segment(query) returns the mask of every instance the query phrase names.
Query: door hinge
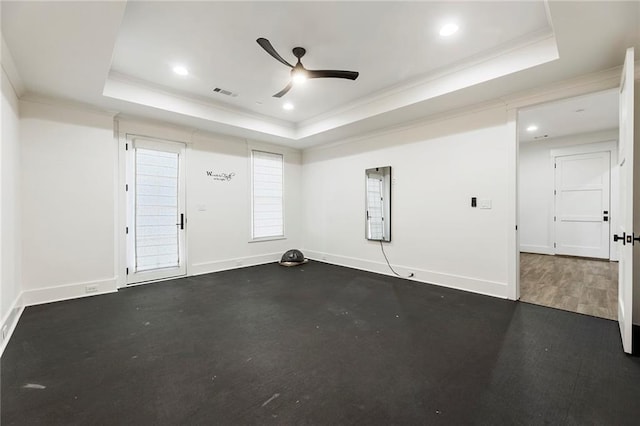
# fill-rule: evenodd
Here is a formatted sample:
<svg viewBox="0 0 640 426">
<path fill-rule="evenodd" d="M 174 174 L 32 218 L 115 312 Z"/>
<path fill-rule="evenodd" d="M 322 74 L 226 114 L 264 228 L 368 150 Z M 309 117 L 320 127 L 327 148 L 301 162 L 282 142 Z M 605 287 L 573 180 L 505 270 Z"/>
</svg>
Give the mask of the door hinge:
<svg viewBox="0 0 640 426">
<path fill-rule="evenodd" d="M 128 234 L 129 230 L 127 226 L 126 229 L 126 234 Z"/>
<path fill-rule="evenodd" d="M 554 195 L 557 195 L 557 192 L 554 188 Z"/>
<path fill-rule="evenodd" d="M 554 169 L 557 168 L 557 164 L 555 162 L 554 165 Z"/>
<path fill-rule="evenodd" d="M 518 226 L 516 224 L 515 228 L 516 232 L 518 230 Z"/>
<path fill-rule="evenodd" d="M 128 184 L 126 184 L 125 187 L 125 191 L 128 191 Z"/>
<path fill-rule="evenodd" d="M 556 248 L 556 243 L 554 241 L 554 248 Z"/>
<path fill-rule="evenodd" d="M 556 216 L 554 216 L 554 222 L 556 222 L 557 218 L 556 220 Z"/>
<path fill-rule="evenodd" d="M 128 143 L 126 143 L 125 146 L 125 150 L 129 151 L 128 150 Z"/>
<path fill-rule="evenodd" d="M 129 269 L 127 266 L 126 271 L 126 275 L 130 274 L 129 273 Z"/>
</svg>

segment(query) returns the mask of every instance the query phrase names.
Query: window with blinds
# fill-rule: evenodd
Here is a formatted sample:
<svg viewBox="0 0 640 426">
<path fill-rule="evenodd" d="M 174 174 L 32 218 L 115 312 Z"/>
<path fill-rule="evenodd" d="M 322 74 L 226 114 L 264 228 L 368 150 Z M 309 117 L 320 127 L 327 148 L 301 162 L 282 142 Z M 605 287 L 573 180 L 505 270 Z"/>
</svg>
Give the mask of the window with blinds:
<svg viewBox="0 0 640 426">
<path fill-rule="evenodd" d="M 176 225 L 178 213 L 178 154 L 138 148 L 136 152 L 135 225 L 135 256 L 136 271 L 143 271 L 178 266 L 179 259 L 178 246 L 178 229 Z"/>
<path fill-rule="evenodd" d="M 284 236 L 283 199 L 283 155 L 253 150 L 252 154 L 252 238 L 254 239 Z"/>
</svg>

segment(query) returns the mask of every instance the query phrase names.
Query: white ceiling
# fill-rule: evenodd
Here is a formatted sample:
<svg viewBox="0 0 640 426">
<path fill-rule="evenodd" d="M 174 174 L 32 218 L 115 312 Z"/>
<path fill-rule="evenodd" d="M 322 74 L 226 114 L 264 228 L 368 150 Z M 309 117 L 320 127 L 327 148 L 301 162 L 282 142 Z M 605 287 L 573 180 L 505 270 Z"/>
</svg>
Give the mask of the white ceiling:
<svg viewBox="0 0 640 426">
<path fill-rule="evenodd" d="M 28 96 L 49 96 L 90 104 L 97 107 L 242 137 L 264 140 L 302 148 L 356 135 L 557 81 L 620 65 L 626 46 L 640 47 L 640 2 L 555 2 L 529 1 L 507 2 L 166 2 L 2 2 L 2 32 Z M 298 45 L 308 49 L 302 63 L 310 69 L 347 69 L 361 72 L 358 80 L 316 79 L 294 88 L 280 100 L 270 97 L 288 82 L 289 70 L 262 50 L 254 40 L 266 36 L 282 56 L 293 63 L 291 48 Z M 437 35 L 441 24 L 453 19 L 461 30 L 448 40 Z M 179 62 L 189 68 L 190 76 L 178 77 L 170 69 Z M 211 92 L 216 86 L 232 91 L 239 96 L 227 97 Z M 297 105 L 293 111 L 281 110 L 285 99 Z"/>
<path fill-rule="evenodd" d="M 571 98 L 524 109 L 519 112 L 518 129 L 520 142 L 530 142 L 571 135 L 618 128 L 619 97 L 617 88 L 616 89 Z M 536 131 L 527 131 L 527 127 L 536 125 Z"/>
<path fill-rule="evenodd" d="M 268 3 L 240 2 L 232 3 L 200 2 L 187 4 L 174 2 L 129 2 L 116 39 L 111 71 L 168 88 L 178 93 L 200 97 L 257 113 L 297 123 L 404 82 L 420 78 L 459 63 L 551 34 L 543 2 L 503 3 L 498 7 L 480 3 L 422 3 L 418 2 L 336 3 Z M 295 64 L 292 48 L 300 45 L 308 51 L 301 61 L 308 69 L 337 69 L 360 71 L 357 81 L 334 79 L 309 80 L 303 87 L 295 87 L 281 99 L 271 97 L 290 82 L 290 69 L 272 58 L 255 42 L 258 37 L 266 37 L 285 59 Z M 444 38 L 438 35 L 439 28 L 448 21 L 458 22 L 464 28 L 452 37 Z M 186 78 L 172 73 L 173 64 L 184 64 L 192 72 Z M 230 98 L 213 92 L 217 86 L 238 94 Z M 290 112 L 282 109 L 284 101 L 294 102 L 296 108 Z"/>
</svg>

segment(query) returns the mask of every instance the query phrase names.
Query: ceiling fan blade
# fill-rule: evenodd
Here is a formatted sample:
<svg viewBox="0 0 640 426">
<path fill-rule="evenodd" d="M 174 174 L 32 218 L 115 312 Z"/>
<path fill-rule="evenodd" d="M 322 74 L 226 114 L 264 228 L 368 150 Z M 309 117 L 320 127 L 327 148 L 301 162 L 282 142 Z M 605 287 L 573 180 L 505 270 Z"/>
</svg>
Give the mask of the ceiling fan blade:
<svg viewBox="0 0 640 426">
<path fill-rule="evenodd" d="M 307 78 L 340 78 L 354 80 L 359 76 L 358 72 L 351 71 L 333 70 L 307 70 Z"/>
<path fill-rule="evenodd" d="M 279 98 L 281 97 L 289 91 L 292 87 L 292 82 L 290 82 L 286 87 L 279 92 L 273 95 L 273 97 Z"/>
<path fill-rule="evenodd" d="M 274 58 L 280 62 L 292 68 L 293 68 L 293 66 L 280 56 L 268 40 L 264 38 L 258 38 L 256 41 L 264 50 Z"/>
</svg>

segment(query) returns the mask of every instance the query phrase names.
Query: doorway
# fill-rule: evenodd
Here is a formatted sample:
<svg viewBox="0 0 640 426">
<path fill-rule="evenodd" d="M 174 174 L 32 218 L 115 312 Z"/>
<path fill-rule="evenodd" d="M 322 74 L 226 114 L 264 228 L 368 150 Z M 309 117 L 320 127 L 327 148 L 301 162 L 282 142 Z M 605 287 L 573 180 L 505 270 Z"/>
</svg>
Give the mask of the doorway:
<svg viewBox="0 0 640 426">
<path fill-rule="evenodd" d="M 186 275 L 185 238 L 185 196 L 184 161 L 185 145 L 181 143 L 157 140 L 142 137 L 130 136 L 127 140 L 126 188 L 127 194 L 127 257 L 126 280 L 127 285 L 178 277 Z"/>
<path fill-rule="evenodd" d="M 617 168 L 618 108 L 618 91 L 614 89 L 526 108 L 518 112 L 519 146 L 519 216 L 518 225 L 520 241 L 520 300 L 531 303 L 609 319 L 617 319 L 617 298 L 618 280 L 617 247 L 613 245 L 610 238 L 617 222 L 618 179 Z"/>
</svg>

